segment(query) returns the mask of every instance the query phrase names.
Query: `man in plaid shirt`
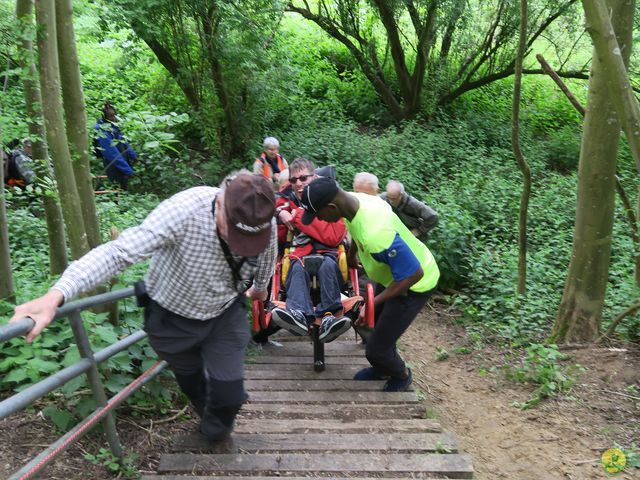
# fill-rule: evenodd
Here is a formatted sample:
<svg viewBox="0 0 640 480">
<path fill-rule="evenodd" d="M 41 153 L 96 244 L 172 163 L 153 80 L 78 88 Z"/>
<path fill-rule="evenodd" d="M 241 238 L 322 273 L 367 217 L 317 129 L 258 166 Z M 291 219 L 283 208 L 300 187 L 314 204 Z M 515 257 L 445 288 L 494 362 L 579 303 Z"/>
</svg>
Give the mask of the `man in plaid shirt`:
<svg viewBox="0 0 640 480">
<path fill-rule="evenodd" d="M 274 212 L 275 201 L 272 186 L 261 176 L 242 172 L 225 180 L 221 188 L 195 187 L 179 193 L 160 203 L 139 226 L 127 229 L 117 239 L 98 247 L 70 265 L 50 291 L 42 297 L 16 307 L 12 322 L 28 316 L 35 320 L 35 327 L 26 335 L 29 343 L 52 321 L 58 306 L 81 293 L 91 290 L 131 265 L 151 257 L 151 264 L 145 279 L 146 292 L 138 296 L 145 304 L 145 327 L 150 343 L 159 356 L 168 362 L 181 388 L 190 399 L 201 418 L 200 431 L 212 441 L 224 439 L 230 434 L 236 414 L 247 398 L 243 385 L 244 352 L 249 339 L 249 331 L 245 311 L 245 296 L 265 301 L 268 281 L 274 272 L 277 246 Z"/>
</svg>

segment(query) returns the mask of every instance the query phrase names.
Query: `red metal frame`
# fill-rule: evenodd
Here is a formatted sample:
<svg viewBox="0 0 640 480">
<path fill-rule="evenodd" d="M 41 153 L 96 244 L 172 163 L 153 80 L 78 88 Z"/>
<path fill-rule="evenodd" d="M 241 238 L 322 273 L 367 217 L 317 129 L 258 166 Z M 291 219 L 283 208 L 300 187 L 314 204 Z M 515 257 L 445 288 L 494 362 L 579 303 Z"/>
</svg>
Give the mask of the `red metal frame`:
<svg viewBox="0 0 640 480">
<path fill-rule="evenodd" d="M 366 299 L 365 318 L 366 326 L 370 328 L 374 328 L 374 319 L 375 315 L 374 306 L 374 297 L 375 295 L 373 285 L 372 283 L 367 283 L 366 288 L 367 292 Z"/>
<path fill-rule="evenodd" d="M 359 294 L 359 289 L 358 274 L 357 269 L 353 268 L 349 269 L 351 283 L 354 293 L 354 295 L 358 296 Z"/>
</svg>

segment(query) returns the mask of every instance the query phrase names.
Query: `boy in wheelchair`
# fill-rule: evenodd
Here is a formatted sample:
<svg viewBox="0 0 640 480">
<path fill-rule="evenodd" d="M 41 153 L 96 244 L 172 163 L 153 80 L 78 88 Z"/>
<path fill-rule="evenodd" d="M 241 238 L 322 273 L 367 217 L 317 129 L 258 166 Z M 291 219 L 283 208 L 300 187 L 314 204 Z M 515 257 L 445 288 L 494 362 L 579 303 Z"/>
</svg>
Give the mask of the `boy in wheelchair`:
<svg viewBox="0 0 640 480">
<path fill-rule="evenodd" d="M 299 199 L 305 186 L 316 178 L 315 165 L 309 160 L 302 158 L 296 158 L 289 167 L 289 181 L 295 193 L 291 201 L 276 209 L 277 223 L 284 225 L 293 233 L 292 248 L 284 262 L 289 265 L 284 284 L 286 295 L 286 308 L 273 308 L 271 318 L 275 324 L 297 335 L 307 335 L 310 326 L 315 323 L 319 325 L 319 340 L 324 343 L 331 342 L 350 328 L 351 322 L 349 318 L 345 317 L 341 301 L 341 292 L 344 286 L 343 277 L 338 264 L 339 247 L 346 236 L 346 228 L 343 221 L 331 223 L 316 219 L 308 225 L 302 225 L 301 218 L 304 210 L 300 207 Z M 319 302 L 314 306 L 312 292 Z"/>
</svg>

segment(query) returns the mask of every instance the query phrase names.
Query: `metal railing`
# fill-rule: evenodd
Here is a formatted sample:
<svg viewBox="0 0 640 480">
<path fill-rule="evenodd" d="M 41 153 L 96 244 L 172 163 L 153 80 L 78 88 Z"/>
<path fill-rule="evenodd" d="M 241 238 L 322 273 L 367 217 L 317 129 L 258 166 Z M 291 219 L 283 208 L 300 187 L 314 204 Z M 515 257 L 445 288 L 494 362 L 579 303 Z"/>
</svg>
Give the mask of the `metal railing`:
<svg viewBox="0 0 640 480">
<path fill-rule="evenodd" d="M 79 361 L 36 383 L 16 394 L 0 402 L 0 420 L 22 409 L 80 375 L 86 373 L 97 408 L 87 417 L 19 470 L 12 475 L 9 480 L 25 480 L 36 474 L 101 421 L 112 453 L 117 459 L 123 460 L 123 451 L 116 428 L 113 410 L 120 404 L 161 372 L 168 365 L 163 361 L 158 361 L 139 377 L 109 400 L 107 397 L 98 370 L 97 365 L 141 340 L 146 338 L 146 332 L 140 330 L 97 352 L 93 352 L 80 312 L 92 307 L 120 300 L 134 295 L 134 289 L 131 287 L 90 297 L 66 304 L 58 309 L 54 318 L 68 317 L 81 357 Z M 0 327 L 0 341 L 6 341 L 29 332 L 35 324 L 31 318 L 25 318 L 16 322 Z"/>
</svg>

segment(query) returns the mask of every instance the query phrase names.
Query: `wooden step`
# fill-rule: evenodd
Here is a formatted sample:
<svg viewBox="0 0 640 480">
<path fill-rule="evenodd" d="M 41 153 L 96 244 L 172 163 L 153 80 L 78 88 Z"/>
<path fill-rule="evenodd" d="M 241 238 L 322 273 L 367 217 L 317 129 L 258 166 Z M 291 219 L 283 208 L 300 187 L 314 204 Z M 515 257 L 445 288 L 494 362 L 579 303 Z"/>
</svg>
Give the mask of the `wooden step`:
<svg viewBox="0 0 640 480">
<path fill-rule="evenodd" d="M 269 347 L 260 351 L 255 356 L 266 355 L 291 356 L 296 356 L 313 357 L 313 344 L 310 342 L 289 342 L 283 343 L 283 347 Z M 363 344 L 351 342 L 336 342 L 325 345 L 325 356 L 364 356 L 365 349 Z"/>
<path fill-rule="evenodd" d="M 356 391 L 328 392 L 305 392 L 293 391 L 289 392 L 271 391 L 249 391 L 249 403 L 264 403 L 283 402 L 313 404 L 320 403 L 328 403 L 332 404 L 347 403 L 377 402 L 394 403 L 416 403 L 419 401 L 415 392 L 390 392 L 374 391 L 360 392 Z"/>
<path fill-rule="evenodd" d="M 442 431 L 440 423 L 434 420 L 424 419 L 359 419 L 347 421 L 305 419 L 261 419 L 257 418 L 249 419 L 239 418 L 234 427 L 234 432 L 243 434 L 250 433 L 278 434 L 285 433 L 327 433 L 331 432 L 342 433 L 438 433 Z"/>
<path fill-rule="evenodd" d="M 172 446 L 172 451 L 205 451 L 209 453 L 231 453 L 298 452 L 302 451 L 309 452 L 353 452 L 362 451 L 371 452 L 375 451 L 382 452 L 426 453 L 431 452 L 457 453 L 457 445 L 454 435 L 447 432 L 441 433 L 337 433 L 324 433 L 248 434 L 235 433 L 230 442 L 211 443 L 201 434 L 177 436 Z"/>
<path fill-rule="evenodd" d="M 316 372 L 307 365 L 297 368 L 292 368 L 286 365 L 252 365 L 245 368 L 244 379 L 249 380 L 350 380 L 363 366 L 351 366 L 343 365 L 339 366 L 333 365 L 328 365 L 323 372 Z"/>
<path fill-rule="evenodd" d="M 324 473 L 366 475 L 370 473 L 401 473 L 407 476 L 418 475 L 442 475 L 448 478 L 472 478 L 473 470 L 470 456 L 463 454 L 367 454 L 363 453 L 321 454 L 200 454 L 177 453 L 162 455 L 158 469 L 160 473 L 187 473 L 199 474 L 213 472 L 220 474 L 242 473 L 249 472 L 269 475 L 273 473 Z"/>
<path fill-rule="evenodd" d="M 305 335 L 301 336 L 292 334 L 284 329 L 282 329 L 269 337 L 271 339 L 277 342 L 284 343 L 295 342 L 308 343 L 312 341 L 309 335 Z M 360 337 L 356 335 L 354 330 L 350 330 L 339 337 L 339 339 L 331 343 L 331 344 L 340 342 L 361 343 L 362 341 Z"/>
<path fill-rule="evenodd" d="M 143 475 L 140 480 L 183 480 L 187 479 L 194 480 L 284 480 L 308 480 L 312 477 L 271 476 L 225 476 L 227 475 L 219 476 L 196 476 L 190 475 L 186 476 L 180 475 Z M 380 480 L 381 477 L 351 477 L 323 476 L 321 480 Z M 406 479 L 406 476 L 390 476 L 386 473 L 384 477 L 386 479 Z M 421 477 L 421 480 L 438 480 L 434 478 Z"/>
<path fill-rule="evenodd" d="M 313 355 L 297 356 L 271 355 L 247 356 L 246 361 L 246 365 L 269 364 L 280 364 L 305 366 L 307 368 L 313 368 Z M 369 362 L 365 359 L 364 354 L 360 356 L 341 356 L 325 355 L 325 363 L 329 365 L 356 365 L 369 366 Z"/>
<path fill-rule="evenodd" d="M 240 418 L 288 419 L 309 419 L 307 418 L 340 420 L 371 419 L 409 419 L 414 418 L 421 419 L 425 418 L 426 410 L 424 406 L 418 403 L 400 403 L 392 404 L 384 403 L 372 404 L 368 402 L 363 402 L 355 404 L 342 404 L 338 406 L 334 405 L 320 404 L 309 405 L 303 404 L 281 403 L 250 403 L 243 405 L 239 414 Z"/>
<path fill-rule="evenodd" d="M 252 392 L 263 391 L 278 391 L 282 392 L 289 391 L 319 391 L 332 392 L 336 391 L 340 392 L 353 391 L 382 391 L 383 387 L 386 382 L 384 380 L 372 381 L 340 380 L 323 380 L 247 380 L 244 384 L 246 389 Z"/>
</svg>

